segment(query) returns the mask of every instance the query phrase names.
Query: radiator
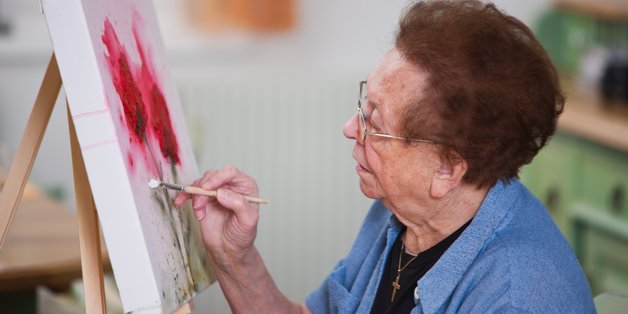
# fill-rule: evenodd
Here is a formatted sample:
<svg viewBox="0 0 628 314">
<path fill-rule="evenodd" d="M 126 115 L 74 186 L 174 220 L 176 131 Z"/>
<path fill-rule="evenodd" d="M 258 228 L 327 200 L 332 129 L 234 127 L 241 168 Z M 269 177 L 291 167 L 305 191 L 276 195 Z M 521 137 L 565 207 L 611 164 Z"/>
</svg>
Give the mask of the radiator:
<svg viewBox="0 0 628 314">
<path fill-rule="evenodd" d="M 371 202 L 360 193 L 354 161 L 351 157 L 353 142 L 342 135 L 343 124 L 355 113 L 360 75 L 323 75 L 315 76 L 255 73 L 215 73 L 207 72 L 177 77 L 179 92 L 184 109 L 192 142 L 200 169 L 219 168 L 226 164 L 232 164 L 256 178 L 262 196 L 270 200 L 270 205 L 261 205 L 259 227 L 256 245 L 277 285 L 291 299 L 302 302 L 309 293 L 318 286 L 339 259 L 347 254 Z M 229 313 L 228 308 L 219 288 L 215 285 L 197 299 L 198 313 Z"/>
</svg>

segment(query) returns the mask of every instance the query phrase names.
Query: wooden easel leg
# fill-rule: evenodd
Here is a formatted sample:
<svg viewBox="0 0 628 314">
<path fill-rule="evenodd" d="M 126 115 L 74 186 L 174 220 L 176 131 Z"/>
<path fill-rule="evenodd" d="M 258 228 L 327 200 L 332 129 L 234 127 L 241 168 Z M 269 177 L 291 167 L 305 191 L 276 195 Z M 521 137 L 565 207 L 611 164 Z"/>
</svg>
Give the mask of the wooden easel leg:
<svg viewBox="0 0 628 314">
<path fill-rule="evenodd" d="M 0 195 L 0 249 L 1 249 L 6 235 L 16 209 L 19 203 L 41 142 L 49 121 L 54 105 L 59 93 L 62 82 L 54 53 L 50 60 L 43 80 L 41 85 L 32 111 L 28 121 L 15 157 L 5 182 L 2 193 Z"/>
<path fill-rule="evenodd" d="M 190 301 L 179 308 L 172 313 L 173 314 L 191 314 L 194 308 L 192 301 Z"/>
<path fill-rule="evenodd" d="M 83 277 L 86 313 L 90 314 L 95 313 L 106 313 L 102 260 L 100 241 L 100 232 L 97 214 L 80 147 L 71 115 L 68 107 L 68 120 L 69 124 L 75 189 L 79 232 L 82 273 Z"/>
</svg>

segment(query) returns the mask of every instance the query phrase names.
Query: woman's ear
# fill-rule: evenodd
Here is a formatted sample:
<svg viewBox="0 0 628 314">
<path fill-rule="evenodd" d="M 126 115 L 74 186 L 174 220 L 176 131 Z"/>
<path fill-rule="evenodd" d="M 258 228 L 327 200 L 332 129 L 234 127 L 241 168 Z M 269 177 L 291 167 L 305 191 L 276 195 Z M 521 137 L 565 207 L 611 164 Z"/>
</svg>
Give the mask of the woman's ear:
<svg viewBox="0 0 628 314">
<path fill-rule="evenodd" d="M 430 195 L 435 198 L 441 198 L 461 184 L 462 180 L 468 169 L 468 163 L 462 157 L 457 154 L 451 158 L 442 158 L 439 167 L 434 171 L 430 188 Z"/>
</svg>

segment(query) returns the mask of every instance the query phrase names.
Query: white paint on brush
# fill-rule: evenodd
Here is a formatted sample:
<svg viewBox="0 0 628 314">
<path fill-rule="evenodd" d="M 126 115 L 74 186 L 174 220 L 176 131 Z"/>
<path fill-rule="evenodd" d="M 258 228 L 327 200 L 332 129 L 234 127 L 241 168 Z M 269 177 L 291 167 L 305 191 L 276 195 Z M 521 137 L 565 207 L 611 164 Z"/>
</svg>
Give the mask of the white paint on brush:
<svg viewBox="0 0 628 314">
<path fill-rule="evenodd" d="M 152 189 L 154 189 L 160 186 L 161 186 L 161 182 L 157 180 L 153 179 L 152 179 L 148 182 L 148 186 Z"/>
</svg>

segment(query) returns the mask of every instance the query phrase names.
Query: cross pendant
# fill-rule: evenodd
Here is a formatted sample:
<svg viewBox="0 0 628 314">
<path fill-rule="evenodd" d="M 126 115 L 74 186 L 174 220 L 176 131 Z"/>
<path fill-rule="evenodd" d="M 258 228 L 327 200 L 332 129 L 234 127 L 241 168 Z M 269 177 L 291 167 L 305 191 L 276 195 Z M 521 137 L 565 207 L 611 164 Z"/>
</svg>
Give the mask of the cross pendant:
<svg viewBox="0 0 628 314">
<path fill-rule="evenodd" d="M 399 279 L 400 281 L 400 275 L 398 274 L 395 281 L 392 284 L 393 289 L 392 292 L 391 301 L 389 302 L 393 302 L 395 298 L 396 293 L 400 288 Z"/>
</svg>

